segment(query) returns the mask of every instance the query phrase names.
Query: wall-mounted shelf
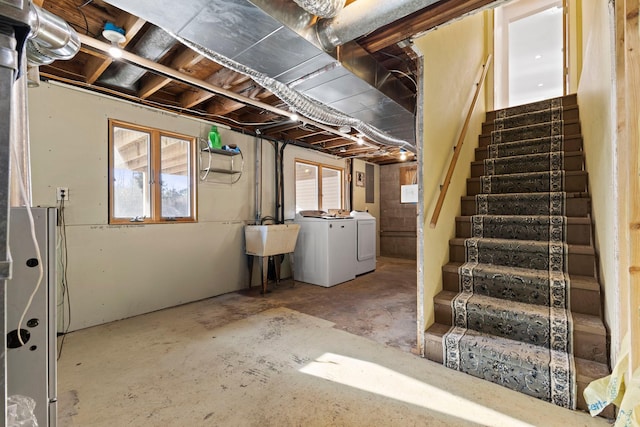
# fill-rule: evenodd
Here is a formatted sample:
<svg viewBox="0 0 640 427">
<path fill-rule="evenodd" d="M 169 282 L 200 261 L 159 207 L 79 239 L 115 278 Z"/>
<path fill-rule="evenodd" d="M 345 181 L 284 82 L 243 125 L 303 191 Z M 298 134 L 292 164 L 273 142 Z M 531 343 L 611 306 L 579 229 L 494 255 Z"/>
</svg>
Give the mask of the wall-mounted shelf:
<svg viewBox="0 0 640 427">
<path fill-rule="evenodd" d="M 205 181 L 212 182 L 233 184 L 239 181 L 243 172 L 244 166 L 244 158 L 241 151 L 231 151 L 209 147 L 207 139 L 199 139 L 200 160 L 199 171 L 200 180 Z M 229 179 L 223 178 L 222 175 L 226 175 L 232 177 Z M 216 158 L 220 160 L 216 162 Z M 214 161 L 216 164 L 214 167 Z"/>
</svg>

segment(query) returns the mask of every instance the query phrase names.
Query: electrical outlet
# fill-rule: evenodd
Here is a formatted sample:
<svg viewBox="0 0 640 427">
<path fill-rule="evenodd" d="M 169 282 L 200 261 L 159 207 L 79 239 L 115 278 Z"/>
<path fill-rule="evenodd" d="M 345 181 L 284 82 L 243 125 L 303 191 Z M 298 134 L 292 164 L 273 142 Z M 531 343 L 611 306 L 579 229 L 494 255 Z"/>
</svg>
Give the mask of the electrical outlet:
<svg viewBox="0 0 640 427">
<path fill-rule="evenodd" d="M 69 191 L 68 187 L 57 187 L 56 190 L 56 200 L 59 201 L 63 200 L 68 201 L 69 199 Z"/>
</svg>

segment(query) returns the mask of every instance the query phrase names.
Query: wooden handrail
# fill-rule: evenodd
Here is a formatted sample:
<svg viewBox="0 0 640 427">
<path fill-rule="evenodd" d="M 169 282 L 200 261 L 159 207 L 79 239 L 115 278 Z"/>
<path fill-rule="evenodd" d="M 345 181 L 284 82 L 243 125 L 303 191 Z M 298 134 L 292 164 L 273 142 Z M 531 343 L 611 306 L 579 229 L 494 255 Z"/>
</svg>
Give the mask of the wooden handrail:
<svg viewBox="0 0 640 427">
<path fill-rule="evenodd" d="M 493 56 L 489 54 L 485 62 L 482 66 L 483 68 L 481 76 L 479 81 L 476 85 L 474 96 L 468 111 L 460 134 L 455 147 L 453 156 L 443 183 L 441 187 L 440 192 L 430 223 L 430 228 L 435 228 L 453 175 L 468 129 L 470 121 L 474 111 L 479 95 L 487 74 Z"/>
</svg>

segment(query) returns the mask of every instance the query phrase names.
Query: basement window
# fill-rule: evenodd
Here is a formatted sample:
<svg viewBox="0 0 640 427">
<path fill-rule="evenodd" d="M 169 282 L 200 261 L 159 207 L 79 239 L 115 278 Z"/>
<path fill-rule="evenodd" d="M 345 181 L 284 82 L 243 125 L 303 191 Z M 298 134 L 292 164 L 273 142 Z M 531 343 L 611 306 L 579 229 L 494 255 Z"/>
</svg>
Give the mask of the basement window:
<svg viewBox="0 0 640 427">
<path fill-rule="evenodd" d="M 110 224 L 138 223 L 194 222 L 196 218 L 195 211 L 195 191 L 196 185 L 194 160 L 196 141 L 194 137 L 181 135 L 166 131 L 110 120 L 109 157 L 109 220 Z"/>
<path fill-rule="evenodd" d="M 320 210 L 327 211 L 330 209 L 343 209 L 343 171 L 342 169 L 316 163 L 296 160 L 295 165 L 296 181 L 295 185 L 296 203 L 296 212 L 303 210 Z"/>
</svg>

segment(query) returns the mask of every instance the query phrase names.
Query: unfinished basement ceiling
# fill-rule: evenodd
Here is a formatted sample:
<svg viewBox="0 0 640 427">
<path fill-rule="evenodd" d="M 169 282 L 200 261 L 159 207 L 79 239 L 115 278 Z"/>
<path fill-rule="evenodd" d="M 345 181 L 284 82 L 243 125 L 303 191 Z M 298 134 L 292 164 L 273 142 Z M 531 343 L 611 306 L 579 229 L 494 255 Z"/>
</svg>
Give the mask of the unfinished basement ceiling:
<svg viewBox="0 0 640 427">
<path fill-rule="evenodd" d="M 415 55 L 406 39 L 489 4 L 493 0 L 455 0 L 425 1 L 428 6 L 327 53 L 313 46 L 295 33 L 314 24 L 317 18 L 306 13 L 292 0 L 278 0 L 279 8 L 271 12 L 280 22 L 259 9 L 274 2 L 235 0 L 231 2 L 192 0 L 180 6 L 181 14 L 161 12 L 175 8 L 151 8 L 163 2 L 111 0 L 41 0 L 34 3 L 66 20 L 82 37 L 83 45 L 77 56 L 69 61 L 58 61 L 40 68 L 41 79 L 54 80 L 147 105 L 227 125 L 233 129 L 275 140 L 288 141 L 343 157 L 360 157 L 377 164 L 398 163 L 400 149 L 414 143 L 414 122 L 416 68 Z M 287 114 L 293 111 L 291 100 L 282 91 L 265 89 L 265 81 L 222 65 L 208 55 L 209 51 L 226 54 L 244 65 L 250 65 L 268 77 L 299 91 L 322 107 L 328 106 L 339 115 L 343 114 L 390 138 L 365 137 L 366 145 L 358 145 L 357 138 L 361 132 L 354 126 L 348 130 L 314 118 L 293 122 Z M 284 47 L 272 42 L 267 48 L 272 57 L 264 57 L 263 65 L 250 59 L 257 54 L 235 55 L 234 50 L 255 47 L 260 32 L 237 31 L 219 50 L 216 40 L 199 35 L 198 27 L 179 26 L 179 16 L 188 21 L 197 18 L 202 10 L 209 7 L 209 13 L 214 12 L 216 2 L 229 15 L 228 19 L 243 19 L 247 16 L 259 17 L 267 33 L 271 27 L 283 41 Z M 126 30 L 125 59 L 114 61 L 103 49 L 109 43 L 101 34 L 108 21 Z M 250 15 L 238 15 L 233 5 L 240 9 L 250 9 Z M 172 73 L 159 72 L 155 64 Z M 347 1 L 347 6 L 364 0 Z M 189 6 L 197 12 L 188 13 Z M 301 24 L 303 16 L 309 21 Z"/>
</svg>

